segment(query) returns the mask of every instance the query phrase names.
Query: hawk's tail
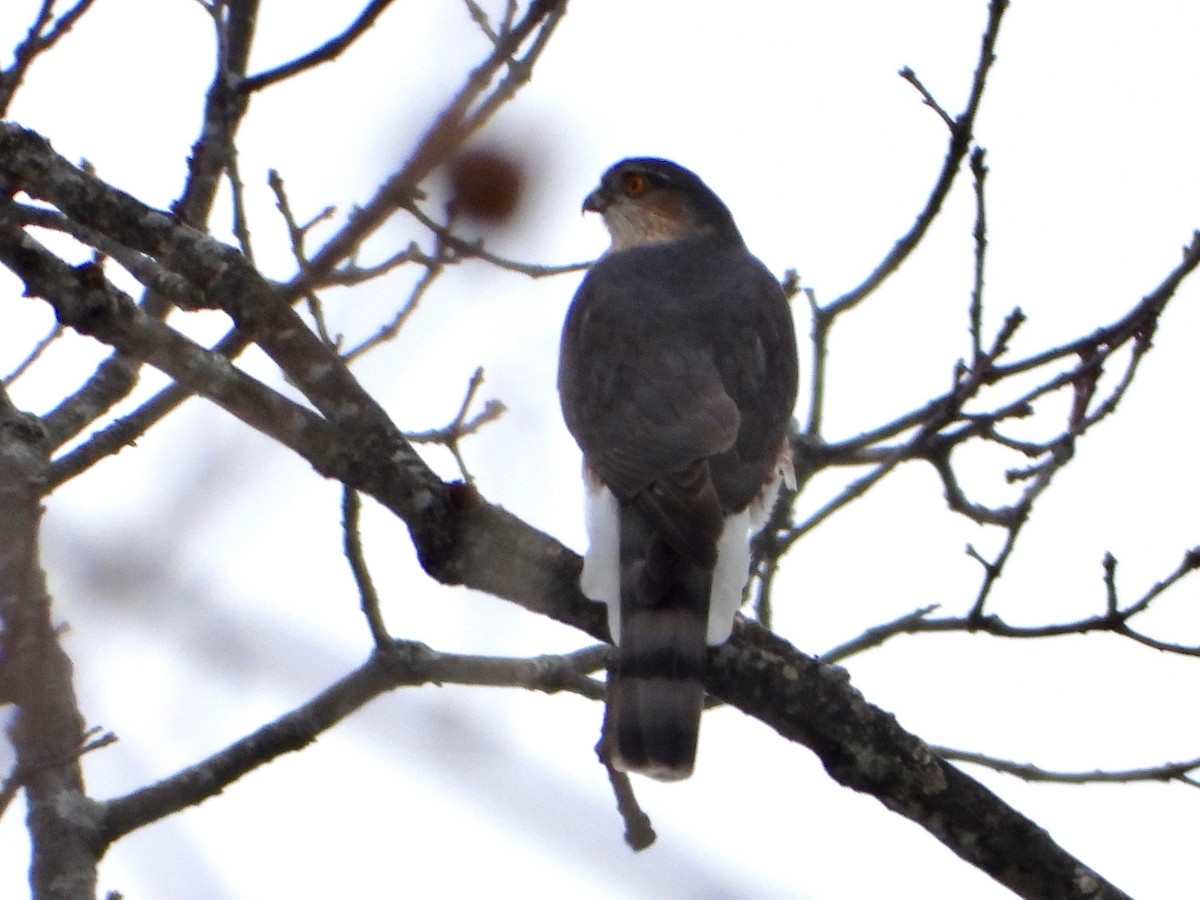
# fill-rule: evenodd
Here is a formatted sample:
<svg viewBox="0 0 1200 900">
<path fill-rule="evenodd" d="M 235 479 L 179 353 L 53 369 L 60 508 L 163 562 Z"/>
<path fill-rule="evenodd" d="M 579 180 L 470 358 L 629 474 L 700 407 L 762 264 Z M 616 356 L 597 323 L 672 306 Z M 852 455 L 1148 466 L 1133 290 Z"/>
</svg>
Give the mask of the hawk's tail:
<svg viewBox="0 0 1200 900">
<path fill-rule="evenodd" d="M 606 729 L 610 742 L 610 761 L 619 770 L 639 773 L 662 780 L 679 780 L 689 777 L 693 770 L 704 698 L 703 674 L 706 652 L 704 620 L 681 610 L 641 611 L 625 617 L 621 644 L 609 677 L 608 718 Z"/>
<path fill-rule="evenodd" d="M 619 641 L 609 679 L 608 719 L 606 729 L 610 758 L 616 768 L 666 780 L 687 779 L 693 769 L 704 697 L 704 674 L 707 652 L 707 623 L 715 547 L 710 528 L 703 528 L 695 552 L 681 552 L 677 541 L 662 534 L 653 519 L 631 504 L 621 510 L 621 608 Z"/>
</svg>

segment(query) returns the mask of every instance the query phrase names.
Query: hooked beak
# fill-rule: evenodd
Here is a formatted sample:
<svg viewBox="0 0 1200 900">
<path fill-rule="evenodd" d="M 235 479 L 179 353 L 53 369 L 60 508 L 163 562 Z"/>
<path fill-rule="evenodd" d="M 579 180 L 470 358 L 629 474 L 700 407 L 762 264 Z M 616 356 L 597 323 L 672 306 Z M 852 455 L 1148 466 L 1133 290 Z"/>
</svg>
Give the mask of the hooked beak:
<svg viewBox="0 0 1200 900">
<path fill-rule="evenodd" d="M 603 213 L 609 204 L 609 199 L 604 191 L 603 187 L 599 187 L 585 197 L 582 207 L 582 212 L 592 212 Z"/>
</svg>

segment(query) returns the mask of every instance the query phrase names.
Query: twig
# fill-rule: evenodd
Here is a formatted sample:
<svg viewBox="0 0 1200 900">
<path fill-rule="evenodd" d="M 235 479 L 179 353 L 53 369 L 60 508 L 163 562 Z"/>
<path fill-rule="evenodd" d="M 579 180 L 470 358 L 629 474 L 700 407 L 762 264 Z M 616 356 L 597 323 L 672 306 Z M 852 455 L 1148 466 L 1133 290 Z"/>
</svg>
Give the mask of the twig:
<svg viewBox="0 0 1200 900">
<path fill-rule="evenodd" d="M 1099 348 L 1098 352 L 1103 353 L 1134 339 L 1140 339 L 1152 329 L 1153 325 L 1182 282 L 1200 265 L 1200 231 L 1194 231 L 1190 242 L 1182 248 L 1182 259 L 1150 293 L 1118 320 L 1061 345 L 1003 365 L 996 365 L 992 375 L 993 382 L 1027 371 L 1035 369 L 1066 356 L 1076 356 L 1090 349 Z"/>
<path fill-rule="evenodd" d="M 391 639 L 381 614 L 379 598 L 366 563 L 359 530 L 359 516 L 361 505 L 358 494 L 353 488 L 343 485 L 342 514 L 343 548 L 359 592 L 361 609 L 367 620 L 376 647 L 381 649 L 390 646 Z"/>
<path fill-rule="evenodd" d="M 232 225 L 232 231 L 244 256 L 253 266 L 255 259 L 251 239 L 250 229 L 245 207 L 245 190 L 240 174 L 236 152 L 231 152 L 226 169 L 226 176 L 231 189 L 233 218 Z"/>
<path fill-rule="evenodd" d="M 445 263 L 441 256 L 442 251 L 440 245 L 435 256 L 423 262 L 425 270 L 412 288 L 407 299 L 390 321 L 379 327 L 374 334 L 340 354 L 343 361 L 348 365 L 380 345 L 394 339 L 418 308 L 421 301 L 444 270 Z M 413 255 L 406 251 L 394 258 L 395 264 L 410 261 Z M 370 277 L 376 277 L 373 273 Z"/>
<path fill-rule="evenodd" d="M 24 40 L 13 51 L 13 65 L 0 73 L 0 118 L 4 118 L 13 97 L 33 62 L 39 55 L 52 48 L 93 4 L 95 0 L 79 0 L 51 25 L 54 0 L 42 0 L 42 4 Z"/>
<path fill-rule="evenodd" d="M 288 234 L 292 252 L 299 271 L 303 271 L 307 265 L 307 258 L 304 244 L 308 231 L 318 223 L 331 217 L 334 211 L 334 207 L 327 207 L 304 226 L 298 224 L 292 212 L 290 203 L 282 177 L 277 170 L 271 169 L 268 174 L 268 183 L 276 198 L 276 206 L 284 220 Z M 322 341 L 329 347 L 337 349 L 339 344 L 328 331 L 322 304 L 316 290 L 307 291 L 303 298 L 308 308 L 318 334 Z"/>
<path fill-rule="evenodd" d="M 473 19 L 482 31 L 494 45 L 500 40 L 499 34 L 491 28 L 490 20 L 487 14 L 475 0 L 464 0 L 472 19 Z"/>
<path fill-rule="evenodd" d="M 995 615 L 983 615 L 981 603 L 977 602 L 968 614 L 962 616 L 930 617 L 939 605 L 933 604 L 916 609 L 890 622 L 869 628 L 860 635 L 822 654 L 821 660 L 832 663 L 840 661 L 856 653 L 875 647 L 900 634 L 937 633 L 981 633 L 999 637 L 1018 639 L 1039 639 L 1102 632 L 1112 633 L 1160 651 L 1186 656 L 1200 656 L 1200 648 L 1160 641 L 1135 632 L 1129 623 L 1135 617 L 1148 609 L 1150 604 L 1200 567 L 1200 546 L 1185 552 L 1181 561 L 1169 575 L 1155 582 L 1138 600 L 1122 608 L 1117 594 L 1114 575 L 1116 562 L 1109 553 L 1104 557 L 1104 613 L 1071 621 L 1029 626 L 1014 626 Z M 1008 532 L 1006 547 L 995 561 L 988 561 L 969 546 L 967 552 L 989 572 L 984 576 L 989 584 L 998 576 L 1016 538 L 1016 530 Z"/>
<path fill-rule="evenodd" d="M 401 205 L 408 211 L 423 225 L 431 231 L 460 257 L 478 258 L 504 269 L 528 276 L 534 279 L 584 270 L 593 265 L 593 261 L 556 265 L 545 265 L 520 262 L 496 255 L 486 250 L 482 239 L 468 241 L 456 235 L 446 226 L 429 217 L 413 199 Z M 456 257 L 447 262 L 458 262 Z"/>
<path fill-rule="evenodd" d="M 73 763 L 85 754 L 116 743 L 118 739 L 115 735 L 98 728 L 92 728 L 85 733 L 83 741 L 78 749 L 72 753 L 51 763 L 43 763 L 39 768 L 45 768 Z M 0 784 L 0 820 L 26 782 L 31 772 L 30 768 L 17 763 Z"/>
<path fill-rule="evenodd" d="M 442 428 L 424 432 L 405 433 L 405 438 L 414 443 L 432 443 L 444 445 L 454 456 L 465 481 L 471 483 L 473 479 L 466 467 L 459 448 L 459 443 L 462 438 L 475 433 L 486 424 L 502 416 L 507 410 L 506 406 L 500 401 L 492 399 L 486 402 L 483 410 L 468 421 L 467 414 L 476 393 L 483 383 L 483 370 L 481 366 L 473 373 L 459 409 L 451 423 Z"/>
<path fill-rule="evenodd" d="M 939 604 L 930 604 L 912 611 L 889 622 L 871 627 L 857 637 L 820 654 L 821 661 L 830 664 L 837 664 L 849 657 L 861 652 L 881 645 L 889 639 L 899 634 L 913 632 L 915 624 L 924 620 L 933 612 L 939 608 Z"/>
<path fill-rule="evenodd" d="M 37 343 L 27 356 L 23 359 L 11 373 L 0 380 L 0 384 L 6 387 L 10 385 L 20 378 L 64 332 L 63 326 L 57 322 L 49 333 Z"/>
<path fill-rule="evenodd" d="M 985 194 L 985 182 L 988 171 L 985 161 L 986 151 L 982 148 L 977 147 L 971 152 L 970 167 L 974 177 L 974 187 L 976 207 L 976 218 L 973 234 L 975 250 L 974 280 L 968 317 L 973 367 L 980 365 L 982 361 L 982 321 L 984 277 L 987 248 L 987 224 Z"/>
<path fill-rule="evenodd" d="M 656 840 L 657 836 L 648 815 L 642 810 L 634 792 L 629 776 L 625 773 L 617 770 L 606 760 L 601 760 L 606 772 L 617 803 L 618 812 L 625 825 L 624 840 L 629 847 L 636 852 L 648 849 Z"/>
<path fill-rule="evenodd" d="M 932 750 L 947 760 L 970 763 L 1018 777 L 1028 782 L 1046 782 L 1072 784 L 1105 783 L 1129 783 L 1149 781 L 1178 781 L 1200 788 L 1200 783 L 1191 773 L 1200 768 L 1200 758 L 1177 762 L 1123 770 L 1060 771 L 1050 770 L 1028 763 L 1022 763 L 1006 760 L 975 752 L 932 745 Z"/>
<path fill-rule="evenodd" d="M 345 31 L 308 53 L 289 62 L 255 75 L 242 78 L 237 89 L 245 95 L 256 91 L 337 58 L 359 37 L 368 30 L 387 7 L 391 4 L 392 0 L 373 0 Z"/>
<path fill-rule="evenodd" d="M 923 88 L 919 88 L 932 106 L 946 122 L 950 131 L 949 144 L 941 170 L 924 208 L 918 215 L 911 229 L 897 241 L 889 253 L 862 283 L 822 309 L 825 316 L 834 316 L 858 304 L 896 271 L 918 245 L 939 211 L 954 181 L 972 140 L 974 124 L 991 67 L 995 59 L 995 45 L 1002 16 L 1009 0 L 991 0 L 989 7 L 989 20 L 981 42 L 980 52 L 969 97 L 963 112 L 953 120 L 937 105 Z M 914 75 L 910 81 L 919 86 Z"/>
<path fill-rule="evenodd" d="M 956 130 L 956 122 L 949 114 L 936 100 L 910 67 L 906 66 L 899 71 L 900 77 L 912 84 L 922 96 L 925 104 L 935 111 L 951 131 Z"/>
<path fill-rule="evenodd" d="M 403 266 L 412 263 L 428 268 L 440 267 L 457 260 L 443 255 L 440 259 L 424 252 L 415 241 L 402 250 L 396 252 L 382 261 L 369 265 L 360 265 L 354 257 L 324 277 L 319 286 L 353 286 L 379 278 Z"/>
</svg>

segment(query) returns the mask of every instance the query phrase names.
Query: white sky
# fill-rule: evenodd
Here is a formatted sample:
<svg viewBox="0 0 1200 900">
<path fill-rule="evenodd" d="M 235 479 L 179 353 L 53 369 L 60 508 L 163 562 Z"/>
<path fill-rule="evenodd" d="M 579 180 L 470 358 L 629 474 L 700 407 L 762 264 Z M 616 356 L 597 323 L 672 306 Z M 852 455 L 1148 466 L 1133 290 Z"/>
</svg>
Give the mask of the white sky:
<svg viewBox="0 0 1200 900">
<path fill-rule="evenodd" d="M 731 709 L 707 715 L 697 776 L 682 785 L 639 785 L 660 842 L 638 857 L 626 850 L 606 782 L 592 754 L 601 708 L 581 699 L 462 688 L 425 688 L 386 696 L 306 750 L 251 774 L 211 801 L 119 842 L 101 864 L 101 888 L 150 899 L 435 895 L 742 898 L 1009 897 L 910 822 L 831 782 L 813 756 Z M 793 266 L 824 301 L 857 284 L 913 220 L 943 159 L 945 127 L 895 71 L 908 64 L 952 113 L 964 102 L 986 18 L 986 2 L 738 3 L 575 2 L 527 88 L 490 131 L 537 164 L 520 222 L 487 238 L 492 250 L 541 263 L 589 259 L 606 245 L 600 223 L 578 210 L 603 168 L 624 155 L 666 155 L 698 171 L 731 207 L 750 245 L 776 273 Z M 87 758 L 89 788 L 105 798 L 173 773 L 301 702 L 365 658 L 370 643 L 340 551 L 337 486 L 314 480 L 306 466 L 199 400 L 163 427 L 49 499 L 46 562 L 89 722 L 119 733 L 121 743 Z M 1016 305 L 1030 317 L 1012 347 L 1018 356 L 1112 321 L 1161 281 L 1200 220 L 1198 7 L 1191 2 L 1097 3 L 1013 3 L 976 133 L 989 158 L 989 329 Z M 906 638 L 847 664 L 856 687 L 926 740 L 1065 769 L 1120 768 L 1200 755 L 1199 665 L 1103 637 L 1017 644 L 980 637 Z M 1101 555 L 1114 552 L 1126 601 L 1140 595 L 1200 542 L 1192 419 L 1198 287 L 1188 283 L 1162 320 L 1152 352 L 1118 416 L 1094 430 L 1038 509 L 995 595 L 993 611 L 1023 625 L 1074 618 L 1102 609 Z M 431 428 L 449 420 L 476 365 L 511 412 L 465 446 L 484 495 L 581 550 L 578 454 L 560 422 L 553 387 L 559 325 L 578 275 L 533 282 L 472 264 L 445 278 L 401 338 L 355 370 L 404 429 Z M 299 216 L 365 201 L 484 49 L 460 3 L 398 3 L 345 58 L 255 99 L 239 143 L 259 261 L 269 276 L 292 274 L 265 171 L 281 170 Z M 36 65 L 11 114 L 140 199 L 164 207 L 178 193 L 211 67 L 211 27 L 189 0 L 103 0 L 56 52 Z M 911 466 L 806 538 L 789 557 L 777 594 L 777 630 L 807 653 L 823 651 L 871 626 L 933 601 L 963 611 L 980 578 L 964 544 L 994 553 L 1001 538 L 947 512 L 932 472 Z M 833 439 L 864 431 L 945 388 L 966 343 L 973 207 L 966 175 L 922 253 L 834 334 L 826 428 Z M 1134 897 L 1181 897 L 1198 876 L 1193 845 L 1200 794 L 1180 786 L 1041 787 L 968 770 Z M 577 648 L 583 637 L 493 598 L 435 586 L 419 572 L 402 526 L 369 505 L 366 539 L 392 632 L 445 650 L 529 655 Z M 347 4 L 264 0 L 253 70 L 302 54 L 349 21 Z M 42 413 L 101 356 L 85 339 L 71 339 L 12 392 L 18 405 Z M 0 275 L 0 372 L 8 372 L 51 318 Z M 363 336 L 404 296 L 404 279 L 327 298 L 337 329 Z M 1186 583 L 1162 601 L 1146 626 L 1165 639 L 1200 644 L 1199 583 Z M 27 855 L 20 808 L 0 820 L 0 896 L 23 896 Z M 34 0 L 0 5 L 0 47 L 12 47 L 34 15 Z M 970 485 L 989 501 L 1005 498 L 1002 464 L 975 470 Z M 801 506 L 812 510 L 841 484 L 832 476 L 814 481 Z M 217 316 L 187 324 L 209 339 L 225 327 Z M 401 247 L 411 232 L 397 223 L 383 237 Z M 451 460 L 434 452 L 430 461 L 451 477 Z M 252 371 L 272 378 L 262 358 L 247 357 Z M 138 396 L 164 383 L 150 374 Z"/>
</svg>

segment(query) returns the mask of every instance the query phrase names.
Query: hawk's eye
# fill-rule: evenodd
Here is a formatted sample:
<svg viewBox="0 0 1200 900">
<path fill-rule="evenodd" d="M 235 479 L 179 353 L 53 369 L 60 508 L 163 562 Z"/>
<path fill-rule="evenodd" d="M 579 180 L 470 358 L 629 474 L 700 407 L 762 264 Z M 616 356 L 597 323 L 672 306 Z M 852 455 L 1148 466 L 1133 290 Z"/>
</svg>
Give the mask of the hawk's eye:
<svg viewBox="0 0 1200 900">
<path fill-rule="evenodd" d="M 624 176 L 623 184 L 625 193 L 628 197 L 635 198 L 644 193 L 648 183 L 645 176 L 637 173 L 629 173 Z"/>
</svg>

